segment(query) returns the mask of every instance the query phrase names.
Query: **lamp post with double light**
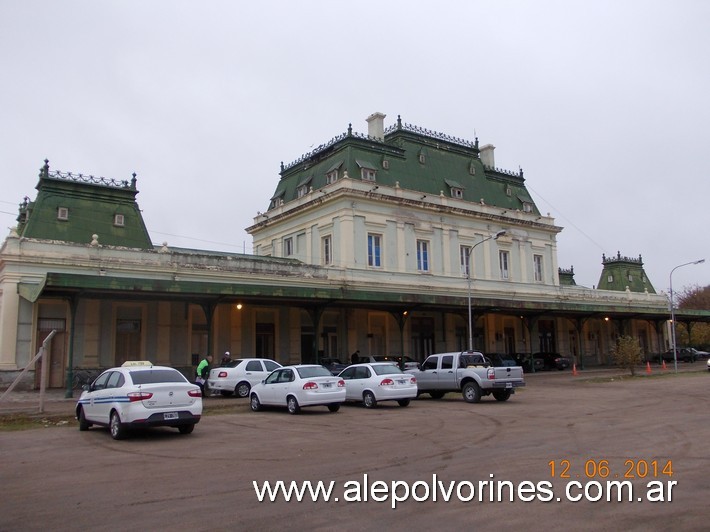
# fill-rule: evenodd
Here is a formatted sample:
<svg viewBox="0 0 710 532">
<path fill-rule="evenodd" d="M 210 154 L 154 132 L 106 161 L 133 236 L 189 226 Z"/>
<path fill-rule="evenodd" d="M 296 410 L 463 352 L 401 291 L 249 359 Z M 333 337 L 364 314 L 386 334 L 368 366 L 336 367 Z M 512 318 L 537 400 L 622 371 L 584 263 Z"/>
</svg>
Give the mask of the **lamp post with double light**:
<svg viewBox="0 0 710 532">
<path fill-rule="evenodd" d="M 671 270 L 669 278 L 670 294 L 671 325 L 671 333 L 674 367 L 674 372 L 677 373 L 677 362 L 676 339 L 676 329 L 673 294 L 672 279 L 673 272 L 677 269 L 684 266 L 701 264 L 705 262 L 704 258 L 699 260 L 693 261 L 682 264 L 675 267 Z"/>
<path fill-rule="evenodd" d="M 479 245 L 491 239 L 496 240 L 501 236 L 506 235 L 506 230 L 502 230 L 483 239 L 475 244 L 468 250 L 467 257 L 467 276 L 468 298 L 468 350 L 473 352 L 473 334 L 472 311 L 471 277 L 472 269 L 471 259 L 474 249 Z"/>
</svg>

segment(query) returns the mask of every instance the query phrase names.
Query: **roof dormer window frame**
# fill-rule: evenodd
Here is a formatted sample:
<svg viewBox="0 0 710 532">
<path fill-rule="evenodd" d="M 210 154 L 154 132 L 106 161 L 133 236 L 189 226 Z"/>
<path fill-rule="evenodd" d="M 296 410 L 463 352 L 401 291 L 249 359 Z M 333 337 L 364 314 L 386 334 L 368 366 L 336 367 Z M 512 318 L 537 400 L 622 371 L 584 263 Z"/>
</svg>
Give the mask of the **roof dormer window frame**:
<svg viewBox="0 0 710 532">
<path fill-rule="evenodd" d="M 66 207 L 58 207 L 57 212 L 57 220 L 63 221 L 67 221 L 69 218 L 69 209 Z"/>
<path fill-rule="evenodd" d="M 356 160 L 357 165 L 360 167 L 361 173 L 361 178 L 363 181 L 374 182 L 376 181 L 377 171 L 374 164 L 361 160 Z"/>
<path fill-rule="evenodd" d="M 114 218 L 113 225 L 117 227 L 124 227 L 125 225 L 125 217 L 123 214 L 119 213 L 114 213 Z"/>
</svg>

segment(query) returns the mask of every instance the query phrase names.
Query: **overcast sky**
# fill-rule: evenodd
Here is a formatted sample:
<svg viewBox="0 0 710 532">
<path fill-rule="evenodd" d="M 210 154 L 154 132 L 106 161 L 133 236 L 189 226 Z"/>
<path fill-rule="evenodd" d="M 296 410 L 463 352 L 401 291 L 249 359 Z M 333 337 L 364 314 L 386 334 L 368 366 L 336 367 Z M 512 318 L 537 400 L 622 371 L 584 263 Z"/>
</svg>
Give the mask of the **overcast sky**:
<svg viewBox="0 0 710 532">
<path fill-rule="evenodd" d="M 542 213 L 550 213 L 564 229 L 558 236 L 559 266 L 574 267 L 576 283 L 591 287 L 599 282 L 602 254 L 642 257 L 654 289 L 667 291 L 673 267 L 705 257 L 706 264 L 682 267 L 673 274 L 673 289 L 710 284 L 708 126 L 710 122 L 710 2 L 700 0 L 658 1 L 590 0 L 386 1 L 136 1 L 0 0 L 0 176 L 0 237 L 14 224 L 22 197 L 35 198 L 38 171 L 47 157 L 52 169 L 125 180 L 138 173 L 139 204 L 154 244 L 251 253 L 251 237 L 245 231 L 259 210 L 265 211 L 278 182 L 280 162 L 289 163 L 352 126 L 356 132 L 367 133 L 366 117 L 377 110 L 386 114 L 386 127 L 400 115 L 404 122 L 496 147 L 496 166 L 515 172 L 522 166 L 529 190 Z"/>
</svg>

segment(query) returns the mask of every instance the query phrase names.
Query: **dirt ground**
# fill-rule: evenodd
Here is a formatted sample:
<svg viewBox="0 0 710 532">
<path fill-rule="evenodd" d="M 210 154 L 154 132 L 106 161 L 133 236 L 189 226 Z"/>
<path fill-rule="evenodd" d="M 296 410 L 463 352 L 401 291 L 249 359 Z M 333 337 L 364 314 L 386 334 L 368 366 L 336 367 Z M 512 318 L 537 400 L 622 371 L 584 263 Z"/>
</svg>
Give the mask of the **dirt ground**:
<svg viewBox="0 0 710 532">
<path fill-rule="evenodd" d="M 503 404 L 489 397 L 472 406 L 453 393 L 440 400 L 423 397 L 406 408 L 383 403 L 373 411 L 349 404 L 333 415 L 323 407 L 305 409 L 301 415 L 291 417 L 285 410 L 249 411 L 247 401 L 233 398 L 205 398 L 207 412 L 221 410 L 221 415 L 205 415 L 191 436 L 180 435 L 176 430 L 160 429 L 135 434 L 126 441 L 114 441 L 103 427 L 79 433 L 76 424 L 39 424 L 36 429 L 0 433 L 0 530 L 74 530 L 99 527 L 105 530 L 171 529 L 302 530 L 437 530 L 489 528 L 540 530 L 706 530 L 710 463 L 710 427 L 706 408 L 710 375 L 698 362 L 677 375 L 654 370 L 653 375 L 621 380 L 602 370 L 573 377 L 569 371 L 526 375 L 527 386 Z M 259 502 L 252 482 L 277 481 L 334 481 L 333 500 Z M 597 496 L 607 481 L 622 481 L 632 474 L 633 500 L 569 501 L 565 487 L 570 485 L 569 497 Z M 406 481 L 419 500 L 375 502 L 385 487 L 392 492 L 393 481 L 397 495 L 403 497 Z M 54 397 L 48 406 L 52 416 L 71 411 L 75 401 Z M 650 502 L 647 497 L 649 482 L 660 482 L 664 496 L 672 501 Z M 492 483 L 504 487 L 503 501 L 489 500 Z M 508 499 L 507 485 L 514 489 L 514 502 Z M 453 486 L 448 503 L 444 498 L 448 486 Z M 23 402 L 16 398 L 13 406 L 17 411 Z"/>
</svg>

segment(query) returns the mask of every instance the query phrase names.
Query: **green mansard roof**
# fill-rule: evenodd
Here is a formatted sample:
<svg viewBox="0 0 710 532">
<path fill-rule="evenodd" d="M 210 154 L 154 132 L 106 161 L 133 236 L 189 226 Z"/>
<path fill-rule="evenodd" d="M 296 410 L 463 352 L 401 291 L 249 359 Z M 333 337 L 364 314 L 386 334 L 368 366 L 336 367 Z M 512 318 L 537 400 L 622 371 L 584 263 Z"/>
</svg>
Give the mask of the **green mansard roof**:
<svg viewBox="0 0 710 532">
<path fill-rule="evenodd" d="M 56 171 L 50 172 L 47 160 L 40 171 L 36 200 L 31 203 L 27 197 L 20 207 L 17 232 L 22 237 L 55 240 L 77 243 L 91 243 L 94 235 L 98 235 L 98 242 L 102 244 L 143 249 L 153 249 L 150 237 L 135 199 L 137 194 L 135 173 L 131 181 L 122 181 L 80 174 L 64 173 Z"/>
<path fill-rule="evenodd" d="M 472 142 L 403 123 L 398 116 L 397 123 L 386 130 L 382 138 L 354 133 L 350 125 L 347 132 L 334 138 L 289 165 L 281 167 L 281 179 L 271 200 L 270 209 L 298 198 L 298 191 L 302 186 L 316 190 L 325 186 L 327 173 L 337 170 L 339 179 L 345 176 L 361 180 L 361 168 L 367 168 L 376 171 L 376 184 L 413 190 L 426 195 L 437 196 L 441 194 L 452 197 L 452 189 L 457 189 L 458 198 L 471 202 L 482 203 L 512 210 L 526 210 L 535 214 L 539 212 L 524 184 L 523 172 L 513 173 L 485 165 L 481 153 L 493 146 L 479 148 L 478 139 Z"/>
<path fill-rule="evenodd" d="M 647 291 L 652 294 L 656 293 L 650 281 L 647 277 L 644 270 L 641 255 L 637 259 L 621 256 L 619 251 L 616 257 L 607 257 L 602 254 L 602 260 L 603 268 L 597 288 L 607 290 L 624 291 L 627 287 L 632 292 L 642 292 Z"/>
</svg>

